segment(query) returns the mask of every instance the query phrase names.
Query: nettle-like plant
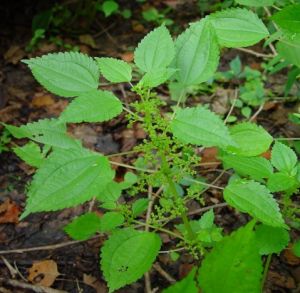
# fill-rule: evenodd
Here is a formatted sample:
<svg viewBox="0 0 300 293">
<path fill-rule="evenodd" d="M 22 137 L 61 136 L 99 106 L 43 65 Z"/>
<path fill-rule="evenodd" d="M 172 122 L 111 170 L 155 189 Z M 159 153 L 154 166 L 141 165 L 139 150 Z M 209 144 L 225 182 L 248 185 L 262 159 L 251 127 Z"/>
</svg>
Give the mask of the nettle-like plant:
<svg viewBox="0 0 300 293">
<path fill-rule="evenodd" d="M 26 207 L 21 219 L 34 212 L 53 211 L 78 205 L 95 198 L 106 213 L 101 217 L 91 212 L 81 215 L 64 228 L 73 239 L 84 240 L 99 232 L 109 234 L 100 251 L 101 270 L 111 292 L 141 278 L 151 267 L 160 251 L 162 243 L 159 233 L 166 233 L 174 240 L 175 250 L 187 250 L 199 265 L 184 279 L 163 292 L 197 292 L 200 287 L 205 293 L 228 292 L 260 292 L 273 253 L 279 253 L 289 242 L 289 225 L 296 228 L 299 222 L 296 216 L 299 210 L 294 207 L 292 196 L 299 186 L 299 164 L 293 149 L 278 141 L 272 145 L 274 138 L 262 127 L 250 122 L 239 123 L 229 128 L 223 120 L 203 105 L 186 108 L 180 107 L 189 86 L 207 81 L 216 72 L 221 47 L 240 47 L 252 45 L 269 36 L 268 30 L 254 13 L 245 9 L 236 8 L 215 13 L 190 25 L 174 42 L 165 26 L 158 27 L 147 35 L 139 44 L 134 53 L 134 63 L 143 75 L 139 82 L 132 86 L 132 66 L 123 61 L 111 58 L 92 58 L 80 53 L 65 53 L 51 54 L 23 61 L 28 65 L 37 81 L 52 93 L 73 100 L 57 119 L 44 119 L 18 127 L 5 124 L 6 129 L 16 138 L 27 138 L 32 141 L 23 146 L 13 148 L 16 154 L 37 170 L 28 189 Z M 112 155 L 105 156 L 84 148 L 81 143 L 68 135 L 66 129 L 67 123 L 102 122 L 113 118 L 127 110 L 128 126 L 139 123 L 147 134 L 147 138 L 130 152 L 116 154 L 122 156 L 138 154 L 138 158 L 133 165 L 120 164 L 133 171 L 126 173 L 123 182 L 116 182 L 111 164 L 119 164 L 110 160 Z M 223 192 L 225 202 L 235 210 L 249 215 L 249 223 L 227 236 L 222 236 L 222 229 L 214 223 L 213 205 L 199 218 L 190 219 L 187 204 L 193 199 L 205 206 L 204 192 L 210 188 L 216 188 Z M 228 185 L 224 188 L 207 182 L 198 175 L 200 156 L 203 147 L 217 147 L 225 170 L 233 169 Z M 111 92 L 98 89 L 100 72 L 111 83 L 129 83 L 138 100 L 127 107 Z M 168 81 L 180 92 L 180 98 L 172 113 L 164 114 L 160 108 L 166 105 L 152 89 Z M 269 255 L 263 278 L 263 255 Z M 271 161 L 261 156 L 271 148 Z M 276 192 L 276 197 L 270 192 Z M 171 224 L 176 219 L 176 225 Z"/>
</svg>

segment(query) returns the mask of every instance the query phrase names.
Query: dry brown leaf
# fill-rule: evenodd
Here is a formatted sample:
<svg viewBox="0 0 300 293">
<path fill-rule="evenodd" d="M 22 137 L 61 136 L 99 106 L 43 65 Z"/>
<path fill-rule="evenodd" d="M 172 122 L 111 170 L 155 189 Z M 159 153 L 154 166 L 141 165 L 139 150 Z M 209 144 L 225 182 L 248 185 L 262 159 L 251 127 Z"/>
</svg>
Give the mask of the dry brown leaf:
<svg viewBox="0 0 300 293">
<path fill-rule="evenodd" d="M 19 46 L 13 45 L 5 52 L 4 57 L 5 61 L 6 61 L 13 64 L 17 64 L 21 59 L 25 57 L 26 54 L 25 53 Z"/>
<path fill-rule="evenodd" d="M 286 250 L 284 250 L 283 255 L 285 262 L 289 264 L 290 265 L 300 265 L 300 258 L 294 255 L 296 254 L 293 253 L 292 246 L 290 243 Z"/>
<path fill-rule="evenodd" d="M 220 162 L 217 158 L 218 153 L 218 149 L 215 147 L 208 147 L 210 148 L 205 148 L 202 154 L 202 158 L 200 164 L 203 164 L 202 167 L 207 168 L 216 168 L 220 163 Z"/>
<path fill-rule="evenodd" d="M 52 260 L 43 260 L 45 261 L 35 262 L 29 270 L 28 280 L 33 283 L 42 286 L 50 287 L 55 281 L 55 280 L 59 274 L 56 262 Z"/>
<path fill-rule="evenodd" d="M 91 275 L 85 274 L 83 274 L 83 281 L 86 285 L 90 286 L 95 289 L 97 293 L 103 293 L 107 292 L 107 289 L 105 285 L 98 280 L 98 279 Z"/>
<path fill-rule="evenodd" d="M 20 213 L 20 207 L 14 202 L 12 202 L 8 199 L 0 205 L 0 224 L 7 223 L 18 223 L 18 217 Z"/>
<path fill-rule="evenodd" d="M 53 99 L 52 95 L 43 93 L 36 93 L 33 98 L 31 104 L 34 107 L 44 107 L 53 105 L 55 102 L 54 97 Z"/>
<path fill-rule="evenodd" d="M 123 61 L 128 62 L 132 62 L 134 59 L 134 53 L 132 52 L 126 52 L 124 53 L 120 56 Z"/>
</svg>

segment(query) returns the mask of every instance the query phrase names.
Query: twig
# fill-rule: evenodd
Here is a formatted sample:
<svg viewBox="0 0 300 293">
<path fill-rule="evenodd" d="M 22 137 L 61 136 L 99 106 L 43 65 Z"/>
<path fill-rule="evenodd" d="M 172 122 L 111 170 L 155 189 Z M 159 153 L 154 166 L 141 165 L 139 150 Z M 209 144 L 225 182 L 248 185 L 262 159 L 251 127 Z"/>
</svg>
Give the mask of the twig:
<svg viewBox="0 0 300 293">
<path fill-rule="evenodd" d="M 42 286 L 37 285 L 27 284 L 27 283 L 15 280 L 3 278 L 0 278 L 0 282 L 7 284 L 11 286 L 24 289 L 28 289 L 33 291 L 37 293 L 69 293 L 66 291 L 62 290 L 58 290 Z"/>
<path fill-rule="evenodd" d="M 90 240 L 96 239 L 102 236 L 103 235 L 98 235 L 86 240 L 71 241 L 67 242 L 61 243 L 51 245 L 41 246 L 36 247 L 24 248 L 9 250 L 4 250 L 0 251 L 0 255 L 11 254 L 18 254 L 35 251 L 48 250 L 53 250 L 68 246 L 82 243 L 87 241 Z"/>
<path fill-rule="evenodd" d="M 264 104 L 265 103 L 261 104 L 257 111 L 252 115 L 249 119 L 250 122 L 254 121 L 256 118 L 260 113 L 263 109 L 264 108 Z"/>
<path fill-rule="evenodd" d="M 192 182 L 197 183 L 201 185 L 209 187 L 205 190 L 205 191 L 209 188 L 213 188 L 221 190 L 224 190 L 224 188 L 219 186 L 217 186 L 213 184 L 207 183 L 200 181 L 190 178 L 185 178 L 185 180 Z M 220 175 L 224 175 L 222 173 L 217 177 L 220 177 Z M 203 190 L 202 194 L 204 192 Z"/>
<path fill-rule="evenodd" d="M 234 99 L 232 103 L 231 107 L 225 119 L 224 120 L 224 124 L 226 124 L 235 106 L 238 96 L 238 91 L 236 88 L 234 94 Z"/>
<path fill-rule="evenodd" d="M 252 55 L 253 55 L 259 58 L 272 58 L 275 56 L 272 54 L 266 54 L 254 51 L 254 50 L 243 48 L 237 48 L 235 49 Z"/>
<path fill-rule="evenodd" d="M 169 282 L 172 284 L 177 282 L 176 281 L 172 276 L 171 276 L 164 270 L 162 268 L 158 262 L 156 262 L 153 266 L 156 271 Z"/>
<path fill-rule="evenodd" d="M 1 258 L 9 271 L 12 278 L 15 278 L 18 273 L 18 272 L 8 261 L 5 257 L 1 256 Z"/>
<path fill-rule="evenodd" d="M 220 208 L 228 206 L 228 204 L 226 203 L 221 203 L 217 204 L 209 206 L 202 208 L 197 209 L 188 213 L 189 216 L 201 213 L 207 211 L 211 209 Z"/>
<path fill-rule="evenodd" d="M 136 170 L 144 172 L 153 173 L 157 172 L 155 170 L 140 168 L 125 164 L 112 161 L 109 162 L 113 165 L 114 165 L 123 167 Z"/>
</svg>

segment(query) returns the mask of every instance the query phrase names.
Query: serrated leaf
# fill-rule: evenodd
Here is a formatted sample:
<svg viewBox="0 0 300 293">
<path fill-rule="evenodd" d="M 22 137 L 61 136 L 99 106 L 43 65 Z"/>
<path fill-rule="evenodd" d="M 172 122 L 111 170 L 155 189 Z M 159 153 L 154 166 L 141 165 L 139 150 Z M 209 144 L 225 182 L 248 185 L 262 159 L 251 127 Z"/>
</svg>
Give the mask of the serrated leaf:
<svg viewBox="0 0 300 293">
<path fill-rule="evenodd" d="M 100 218 L 97 214 L 90 212 L 92 213 L 86 213 L 72 220 L 73 221 L 64 227 L 64 231 L 72 238 L 76 240 L 84 240 L 88 239 L 92 236 L 97 232 L 99 231 L 100 225 Z"/>
<path fill-rule="evenodd" d="M 29 165 L 38 168 L 41 166 L 44 161 L 44 157 L 39 146 L 35 143 L 34 142 L 30 142 L 21 147 L 14 147 L 13 150 L 17 156 L 27 163 Z"/>
<path fill-rule="evenodd" d="M 255 7 L 259 7 L 272 6 L 274 4 L 275 0 L 235 0 L 236 3 L 247 6 Z"/>
<path fill-rule="evenodd" d="M 171 62 L 174 57 L 175 52 L 174 48 L 174 44 L 169 32 L 165 26 L 161 26 L 148 33 L 139 44 L 134 53 L 134 62 L 142 71 L 147 72 L 155 71 L 163 68 L 168 66 Z"/>
<path fill-rule="evenodd" d="M 231 206 L 242 212 L 250 214 L 251 216 L 265 224 L 275 227 L 284 227 L 286 226 L 283 219 L 281 214 L 277 203 L 268 189 L 263 185 L 257 182 L 248 180 L 236 180 L 229 183 L 224 190 L 224 198 L 227 203 Z"/>
<path fill-rule="evenodd" d="M 227 293 L 242 293 L 251 292 L 256 293 L 261 292 L 261 277 L 263 269 L 261 258 L 256 247 L 253 229 L 253 225 L 251 222 L 225 238 L 221 241 L 217 243 L 210 253 L 205 257 L 199 271 L 199 284 L 204 293 L 214 293 L 218 292 Z"/>
<path fill-rule="evenodd" d="M 298 161 L 296 153 L 289 147 L 280 142 L 276 141 L 272 149 L 271 156 L 271 162 L 272 164 L 277 170 L 289 173 L 291 173 Z"/>
<path fill-rule="evenodd" d="M 256 179 L 268 178 L 273 172 L 273 168 L 270 162 L 266 159 L 262 157 L 246 157 L 235 155 L 226 154 L 221 157 L 225 169 L 232 168 L 240 175 L 243 176 L 248 176 L 252 178 L 258 180 Z"/>
<path fill-rule="evenodd" d="M 300 33 L 289 33 L 285 32 L 282 38 L 277 42 L 276 47 L 277 50 L 280 56 L 288 62 L 298 67 L 300 67 Z"/>
<path fill-rule="evenodd" d="M 65 122 L 79 123 L 84 122 L 100 122 L 107 121 L 119 115 L 122 111 L 122 104 L 118 98 L 112 93 L 108 91 L 96 90 L 81 95 L 73 100 L 69 106 L 61 113 L 60 119 Z"/>
<path fill-rule="evenodd" d="M 101 268 L 109 287 L 109 292 L 111 292 L 126 285 L 134 282 L 144 275 L 143 274 L 149 270 L 159 251 L 161 246 L 161 241 L 158 235 L 154 233 L 137 231 L 130 228 L 114 232 L 101 248 Z"/>
<path fill-rule="evenodd" d="M 231 137 L 227 128 L 219 117 L 211 111 L 200 106 L 192 108 L 178 109 L 175 117 L 171 123 L 171 128 L 173 135 L 181 141 L 185 143 L 190 143 L 194 144 L 208 147 L 213 146 L 217 146 L 223 148 L 229 145 L 235 145 Z"/>
<path fill-rule="evenodd" d="M 97 64 L 92 58 L 84 54 L 76 52 L 67 52 L 63 53 L 48 54 L 41 57 L 34 58 L 22 61 L 28 65 L 37 81 L 48 90 L 53 93 L 65 97 L 73 97 L 98 88 L 99 72 Z"/>
<path fill-rule="evenodd" d="M 31 213 L 43 211 L 53 211 L 77 205 L 89 200 L 93 197 L 98 195 L 105 187 L 108 183 L 112 181 L 114 176 L 114 172 L 111 168 L 107 158 L 83 148 L 65 150 L 61 149 L 56 149 L 49 155 L 47 159 L 41 167 L 35 174 L 28 191 L 26 208 L 21 217 L 24 218 Z"/>
<path fill-rule="evenodd" d="M 279 172 L 271 175 L 268 180 L 267 185 L 268 189 L 272 192 L 276 192 L 285 191 L 297 188 L 297 187 L 299 184 L 295 178 L 294 176 L 291 176 L 285 173 Z"/>
<path fill-rule="evenodd" d="M 148 72 L 143 76 L 140 82 L 140 83 L 142 86 L 148 88 L 146 87 L 153 88 L 158 86 L 161 84 L 165 83 L 176 71 L 175 69 L 167 68 L 163 68 L 154 71 Z"/>
<path fill-rule="evenodd" d="M 130 65 L 128 63 L 118 59 L 112 58 L 108 58 L 102 57 L 104 58 L 96 58 L 96 60 L 99 66 L 100 70 L 100 71 L 105 78 L 109 81 L 115 83 L 126 82 L 130 82 L 132 78 L 132 69 Z"/>
<path fill-rule="evenodd" d="M 97 199 L 103 203 L 101 206 L 104 208 L 109 209 L 114 209 L 116 206 L 116 202 L 119 198 L 121 195 L 122 189 L 119 183 L 112 181 L 113 182 L 109 182 L 101 192 L 97 195 Z"/>
<path fill-rule="evenodd" d="M 102 232 L 109 232 L 116 228 L 124 223 L 124 217 L 121 213 L 117 212 L 107 212 L 101 217 L 100 222 L 100 229 L 98 229 Z"/>
<path fill-rule="evenodd" d="M 192 85 L 207 81 L 208 79 L 212 77 L 216 70 L 219 62 L 219 48 L 214 30 L 209 21 L 207 19 L 194 23 L 178 37 L 175 43 L 176 52 L 174 61 L 172 65 L 178 70 L 176 77 L 179 83 L 185 86 Z"/>
<path fill-rule="evenodd" d="M 273 140 L 272 136 L 262 127 L 255 124 L 248 122 L 244 122 L 246 123 L 241 123 L 234 126 L 230 128 L 230 133 L 232 138 L 238 146 L 238 147 L 231 146 L 226 149 L 236 155 L 246 156 L 250 156 L 248 157 L 260 155 L 268 150 Z"/>
<path fill-rule="evenodd" d="M 172 285 L 166 289 L 163 290 L 162 293 L 197 293 L 198 291 L 198 289 L 196 283 L 194 279 L 196 274 L 196 268 L 193 268 L 187 276 L 181 280 Z"/>
<path fill-rule="evenodd" d="M 290 239 L 288 231 L 286 229 L 277 227 L 273 227 L 266 225 L 263 225 L 263 224 L 256 227 L 255 234 L 256 243 L 257 243 L 259 249 L 259 253 L 262 255 L 266 255 L 274 253 L 280 253 L 288 244 Z"/>
<path fill-rule="evenodd" d="M 261 40 L 269 35 L 269 33 L 267 29 L 263 23 L 256 14 L 251 11 L 246 9 L 236 8 L 231 8 L 214 13 L 209 16 L 209 18 L 215 30 L 217 35 L 218 41 L 221 46 L 237 48 L 238 47 L 244 47 L 253 45 L 257 43 Z"/>
<path fill-rule="evenodd" d="M 300 4 L 293 4 L 295 5 L 290 5 L 285 7 L 276 13 L 272 16 L 272 20 L 280 27 L 293 33 L 300 33 Z"/>
<path fill-rule="evenodd" d="M 59 120 L 55 119 L 44 119 L 36 122 L 28 123 L 19 127 L 11 125 L 4 124 L 6 128 L 14 137 L 19 138 L 28 138 L 34 141 L 41 143 L 59 148 L 67 149 L 80 147 L 80 142 L 74 139 L 67 135 L 66 131 L 67 131 L 65 123 Z"/>
<path fill-rule="evenodd" d="M 145 198 L 140 198 L 133 203 L 132 208 L 132 213 L 133 217 L 136 217 L 141 214 L 145 211 L 146 211 L 149 203 L 149 199 Z"/>
</svg>

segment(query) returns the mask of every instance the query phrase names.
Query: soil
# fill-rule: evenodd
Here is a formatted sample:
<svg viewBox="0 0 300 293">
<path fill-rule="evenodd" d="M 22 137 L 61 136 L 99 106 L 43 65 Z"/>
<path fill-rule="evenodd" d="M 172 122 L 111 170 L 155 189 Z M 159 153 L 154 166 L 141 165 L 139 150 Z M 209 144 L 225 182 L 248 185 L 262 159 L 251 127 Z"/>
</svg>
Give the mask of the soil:
<svg viewBox="0 0 300 293">
<path fill-rule="evenodd" d="M 34 170 L 25 164 L 12 152 L 1 152 L 0 157 L 0 292 L 6 293 L 33 292 L 108 292 L 98 264 L 100 247 L 106 236 L 97 236 L 90 240 L 82 242 L 72 241 L 64 232 L 62 228 L 76 216 L 91 209 L 101 213 L 97 206 L 90 203 L 56 212 L 32 214 L 20 223 L 17 218 L 24 207 L 26 186 L 30 182 Z M 49 117 L 57 117 L 67 104 L 67 101 L 46 92 L 33 78 L 25 64 L 21 63 L 21 59 L 58 51 L 63 49 L 46 38 L 30 53 L 24 49 L 32 37 L 31 24 L 33 16 L 52 5 L 52 1 L 23 1 L 3 1 L 0 8 L 0 122 L 17 125 Z M 97 20 L 87 29 L 83 20 L 80 25 L 58 33 L 59 37 L 66 43 L 79 47 L 82 52 L 95 56 L 109 56 L 132 60 L 132 50 L 140 39 L 153 26 L 135 18 L 141 12 L 133 0 L 131 6 L 134 13 L 133 20 L 124 21 L 121 17 Z M 146 135 L 138 127 L 132 130 L 126 128 L 126 118 L 122 115 L 110 122 L 99 124 L 70 125 L 69 133 L 83 140 L 85 146 L 105 154 L 110 154 L 129 150 L 139 142 Z M 267 281 L 265 292 L 300 292 L 300 258 L 295 257 L 288 249 L 279 255 L 273 256 Z M 282 99 L 274 99 L 266 104 L 264 109 L 255 119 L 276 137 L 300 137 L 300 129 L 288 121 L 288 113 L 294 112 L 299 106 L 297 102 L 286 102 Z M 188 254 L 184 254 L 174 263 L 167 254 L 160 254 L 155 267 L 151 272 L 152 287 L 159 291 L 170 285 L 171 277 L 179 281 L 192 268 L 193 260 Z M 187 103 L 210 103 L 213 110 L 228 112 L 230 106 L 228 102 L 233 93 L 232 85 L 220 85 L 213 97 L 200 93 Z M 174 14 L 180 32 L 188 23 L 199 17 L 193 1 L 173 1 L 147 1 L 157 7 L 179 4 Z M 217 222 L 227 234 L 248 221 L 245 215 L 238 214 L 228 207 L 215 208 Z M 260 67 L 261 60 L 251 55 L 233 50 L 226 50 L 222 56 L 220 70 L 228 69 L 228 62 L 239 54 L 243 64 L 247 64 L 254 68 Z M 275 97 L 282 95 L 287 73 L 278 73 L 267 80 L 267 87 L 273 92 Z M 135 98 L 124 85 L 103 86 L 111 90 L 121 99 L 129 103 Z M 205 194 L 207 204 L 217 204 L 223 201 L 219 191 L 211 190 Z M 116 292 L 144 292 L 144 279 Z M 218 176 L 218 165 L 202 171 L 201 175 L 206 176 L 209 182 Z M 209 162 L 215 158 L 214 149 L 205 149 L 203 159 Z M 172 239 L 161 234 L 166 249 L 172 248 Z M 53 291 L 38 291 L 48 280 Z M 167 89 L 162 87 L 159 93 L 163 99 L 168 99 Z M 191 213 L 200 207 L 195 201 L 189 207 Z M 35 276 L 32 270 L 34 264 L 42 265 Z M 217 183 L 221 186 L 229 179 L 225 176 Z M 126 171 L 123 167 L 117 170 L 120 177 Z M 300 238 L 299 233 L 293 232 L 291 237 Z M 252 50 L 262 50 L 260 45 Z M 95 44 L 91 45 L 88 40 L 92 39 Z M 199 215 L 192 215 L 196 220 Z M 51 274 L 55 276 L 51 282 Z"/>
</svg>

